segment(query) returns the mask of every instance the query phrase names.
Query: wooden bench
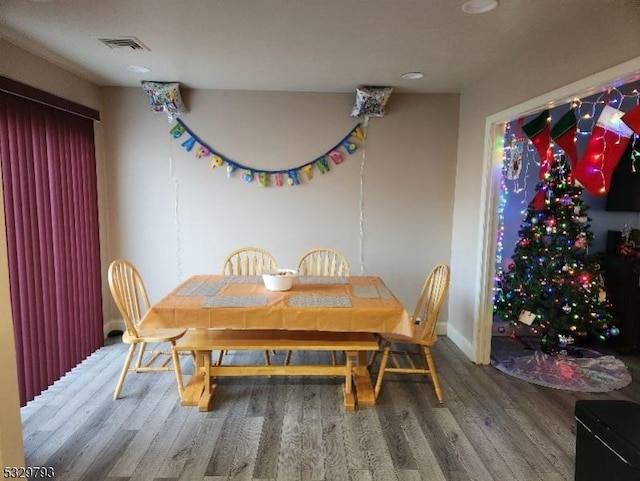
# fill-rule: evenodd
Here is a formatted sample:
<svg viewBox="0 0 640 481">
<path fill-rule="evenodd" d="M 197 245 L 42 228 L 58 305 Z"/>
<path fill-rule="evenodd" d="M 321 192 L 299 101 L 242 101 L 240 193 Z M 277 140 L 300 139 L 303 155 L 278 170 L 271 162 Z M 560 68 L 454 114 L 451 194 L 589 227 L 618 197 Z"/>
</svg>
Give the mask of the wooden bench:
<svg viewBox="0 0 640 481">
<path fill-rule="evenodd" d="M 352 374 L 362 377 L 366 372 L 366 379 L 355 380 L 359 390 L 364 391 L 360 403 L 364 405 L 374 405 L 373 389 L 369 394 L 370 381 L 364 360 L 368 351 L 376 351 L 379 347 L 376 335 L 369 333 L 302 331 L 272 330 L 227 330 L 191 329 L 177 341 L 174 349 L 179 352 L 189 351 L 194 353 L 196 369 L 184 391 L 181 405 L 190 406 L 198 406 L 200 411 L 209 411 L 216 386 L 211 383 L 212 378 L 230 376 L 339 376 L 345 378 L 344 393 L 345 407 L 349 410 L 355 409 L 356 399 L 353 391 Z M 262 351 L 270 350 L 293 351 L 345 351 L 345 364 L 307 365 L 225 365 L 211 362 L 211 352 L 227 350 L 251 350 Z"/>
</svg>

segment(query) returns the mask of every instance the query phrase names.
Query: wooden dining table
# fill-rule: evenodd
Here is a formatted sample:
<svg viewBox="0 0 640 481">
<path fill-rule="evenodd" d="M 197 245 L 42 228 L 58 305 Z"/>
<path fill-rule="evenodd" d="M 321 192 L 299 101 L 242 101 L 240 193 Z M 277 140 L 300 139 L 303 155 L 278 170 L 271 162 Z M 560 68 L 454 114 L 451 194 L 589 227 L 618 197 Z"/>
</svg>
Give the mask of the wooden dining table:
<svg viewBox="0 0 640 481">
<path fill-rule="evenodd" d="M 325 277 L 320 276 L 296 277 L 289 291 L 273 292 L 266 289 L 260 276 L 194 275 L 183 282 L 150 308 L 141 321 L 140 328 L 170 328 L 252 330 L 278 330 L 328 332 L 351 332 L 412 335 L 415 328 L 408 313 L 380 278 L 373 276 Z M 364 406 L 376 404 L 373 388 L 367 366 L 367 352 L 359 352 L 353 378 L 354 385 L 358 393 L 358 405 Z M 196 357 L 196 373 L 202 360 Z"/>
</svg>

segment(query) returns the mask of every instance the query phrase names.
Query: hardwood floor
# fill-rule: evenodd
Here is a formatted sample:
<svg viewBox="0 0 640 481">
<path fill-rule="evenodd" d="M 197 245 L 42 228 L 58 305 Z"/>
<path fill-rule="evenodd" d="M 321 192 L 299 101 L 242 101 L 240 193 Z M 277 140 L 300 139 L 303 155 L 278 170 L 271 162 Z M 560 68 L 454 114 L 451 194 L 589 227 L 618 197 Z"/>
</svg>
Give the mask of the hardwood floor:
<svg viewBox="0 0 640 481">
<path fill-rule="evenodd" d="M 640 364 L 637 357 L 620 357 L 630 366 L 634 381 L 625 389 L 605 394 L 576 393 L 540 387 L 507 376 L 490 366 L 477 366 L 470 362 L 451 341 L 442 337 L 433 349 L 445 396 L 445 405 L 438 405 L 433 388 L 425 378 L 387 375 L 376 407 L 344 412 L 340 380 L 317 378 L 263 378 L 223 379 L 215 397 L 214 411 L 205 414 L 179 404 L 173 372 L 129 374 L 119 400 L 111 399 L 127 346 L 117 342 L 105 346 L 22 409 L 26 466 L 54 466 L 57 480 L 163 481 L 278 480 L 322 481 L 509 480 L 572 480 L 574 475 L 575 431 L 574 406 L 576 399 L 623 399 L 640 401 Z M 228 353 L 226 362 L 262 362 L 262 353 Z M 303 361 L 324 362 L 324 354 L 308 353 Z M 192 362 L 186 357 L 182 363 L 185 374 L 192 372 Z M 284 353 L 278 353 L 273 362 L 281 361 Z"/>
</svg>

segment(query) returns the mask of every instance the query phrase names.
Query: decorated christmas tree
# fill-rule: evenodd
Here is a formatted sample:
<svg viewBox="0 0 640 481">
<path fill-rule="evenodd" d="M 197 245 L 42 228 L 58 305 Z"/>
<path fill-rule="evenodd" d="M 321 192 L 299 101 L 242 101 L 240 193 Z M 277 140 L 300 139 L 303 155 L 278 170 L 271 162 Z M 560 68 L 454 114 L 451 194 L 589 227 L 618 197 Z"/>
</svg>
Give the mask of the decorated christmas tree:
<svg viewBox="0 0 640 481">
<path fill-rule="evenodd" d="M 610 326 L 611 318 L 602 281 L 602 274 L 600 266 L 594 257 L 588 255 L 588 248 L 593 239 L 587 214 L 588 207 L 581 197 L 582 189 L 572 183 L 569 162 L 562 156 L 552 161 L 549 169 L 536 189 L 536 198 L 527 209 L 512 259 L 505 272 L 498 272 L 495 291 L 494 312 L 504 320 L 516 324 L 520 323 L 532 326 L 542 334 L 542 349 L 548 352 L 559 334 L 570 340 L 576 337 L 591 334 L 602 340 L 617 333 L 617 329 Z"/>
</svg>

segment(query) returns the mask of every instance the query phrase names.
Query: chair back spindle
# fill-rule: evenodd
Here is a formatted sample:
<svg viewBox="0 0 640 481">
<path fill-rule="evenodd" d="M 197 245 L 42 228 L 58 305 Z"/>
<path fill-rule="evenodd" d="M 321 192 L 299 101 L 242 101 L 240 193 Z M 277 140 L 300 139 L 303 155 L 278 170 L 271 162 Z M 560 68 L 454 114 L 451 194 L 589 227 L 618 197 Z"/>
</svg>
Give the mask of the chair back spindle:
<svg viewBox="0 0 640 481">
<path fill-rule="evenodd" d="M 225 258 L 222 265 L 221 272 L 224 275 L 257 276 L 267 271 L 274 270 L 278 267 L 274 256 L 268 252 L 262 249 L 254 247 L 245 247 L 233 251 Z"/>
<path fill-rule="evenodd" d="M 317 248 L 306 252 L 301 256 L 298 262 L 298 270 L 300 275 L 305 276 L 347 276 L 351 273 L 349 263 L 343 254 L 331 248 Z"/>
</svg>

